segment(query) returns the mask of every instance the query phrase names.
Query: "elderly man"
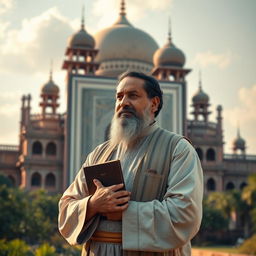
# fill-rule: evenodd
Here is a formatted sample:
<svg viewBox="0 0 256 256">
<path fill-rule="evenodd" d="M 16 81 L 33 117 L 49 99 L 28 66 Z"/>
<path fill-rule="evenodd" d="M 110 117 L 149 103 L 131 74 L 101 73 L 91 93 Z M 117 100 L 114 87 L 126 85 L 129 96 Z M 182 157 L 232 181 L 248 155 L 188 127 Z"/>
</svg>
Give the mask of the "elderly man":
<svg viewBox="0 0 256 256">
<path fill-rule="evenodd" d="M 70 244 L 84 244 L 83 255 L 96 256 L 110 255 L 118 256 L 153 255 L 177 255 L 187 256 L 191 255 L 190 241 L 199 229 L 202 213 L 203 182 L 201 165 L 195 150 L 188 141 L 181 136 L 158 127 L 155 119 L 162 107 L 162 92 L 158 83 L 155 79 L 142 73 L 129 72 L 122 74 L 117 85 L 115 113 L 111 123 L 110 140 L 100 145 L 88 156 L 83 166 L 102 163 L 108 160 L 120 159 L 125 183 L 125 191 L 122 184 L 118 184 L 108 187 L 104 187 L 99 180 L 93 180 L 97 188 L 93 195 L 88 194 L 83 168 L 78 173 L 74 181 L 62 196 L 59 205 L 59 229 L 61 233 Z"/>
</svg>

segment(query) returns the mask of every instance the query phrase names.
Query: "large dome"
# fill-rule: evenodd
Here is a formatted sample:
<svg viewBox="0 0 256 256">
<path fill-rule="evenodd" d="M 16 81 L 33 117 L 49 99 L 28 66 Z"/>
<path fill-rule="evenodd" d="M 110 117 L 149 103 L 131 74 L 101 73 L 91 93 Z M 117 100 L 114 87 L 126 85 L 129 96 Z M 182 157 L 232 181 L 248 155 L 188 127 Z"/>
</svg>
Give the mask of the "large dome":
<svg viewBox="0 0 256 256">
<path fill-rule="evenodd" d="M 155 52 L 153 60 L 154 61 L 154 65 L 155 67 L 162 66 L 172 66 L 183 67 L 185 63 L 185 57 L 184 53 L 173 44 L 170 39 L 170 41 L 168 43 L 161 48 L 160 48 Z"/>
<path fill-rule="evenodd" d="M 153 55 L 156 50 L 158 46 L 154 39 L 150 35 L 143 31 L 132 26 L 128 21 L 124 15 L 121 15 L 116 23 L 110 27 L 102 30 L 95 35 L 96 45 L 96 49 L 99 51 L 96 57 L 96 62 L 101 63 L 100 69 L 98 73 L 102 75 L 106 75 L 111 74 L 116 75 L 128 69 L 134 68 L 141 71 L 148 72 L 152 69 Z"/>
</svg>

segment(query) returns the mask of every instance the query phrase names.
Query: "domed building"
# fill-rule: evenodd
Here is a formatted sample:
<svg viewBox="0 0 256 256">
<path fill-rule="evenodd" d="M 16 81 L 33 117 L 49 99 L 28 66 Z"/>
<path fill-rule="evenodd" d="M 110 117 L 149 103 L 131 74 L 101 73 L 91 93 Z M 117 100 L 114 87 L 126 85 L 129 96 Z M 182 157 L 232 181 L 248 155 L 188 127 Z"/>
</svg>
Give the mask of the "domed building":
<svg viewBox="0 0 256 256">
<path fill-rule="evenodd" d="M 246 184 L 248 176 L 252 173 L 256 173 L 256 156 L 247 155 L 245 151 L 247 147 L 245 140 L 241 138 L 239 129 L 237 136 L 232 145 L 233 154 L 225 154 L 223 148 L 224 142 L 222 118 L 222 108 L 219 104 L 216 109 L 216 122 L 210 121 L 210 97 L 205 91 L 200 76 L 198 89 L 192 98 L 191 107 L 192 119 L 187 119 L 186 101 L 187 89 L 186 76 L 191 70 L 186 67 L 186 55 L 177 45 L 170 32 L 170 26 L 166 43 L 159 47 L 153 37 L 146 32 L 134 26 L 127 17 L 124 0 L 121 0 L 121 7 L 116 22 L 112 25 L 99 31 L 87 31 L 83 16 L 81 22 L 81 27 L 68 38 L 62 69 L 66 70 L 67 78 L 67 111 L 63 114 L 58 113 L 59 86 L 53 81 L 52 70 L 46 83 L 41 87 L 39 104 L 41 113 L 35 114 L 31 113 L 31 95 L 23 95 L 21 104 L 20 141 L 18 146 L 0 145 L 0 171 L 10 178 L 16 186 L 20 186 L 29 190 L 44 188 L 51 192 L 62 192 L 74 178 L 86 156 L 94 147 L 107 139 L 115 103 L 115 93 L 118 76 L 125 71 L 134 70 L 146 73 L 155 77 L 159 82 L 164 94 L 163 98 L 164 104 L 157 121 L 165 129 L 185 135 L 190 138 L 199 156 L 204 170 L 205 182 L 205 193 L 243 188 Z"/>
<path fill-rule="evenodd" d="M 71 36 L 68 42 L 63 67 L 67 72 L 68 103 L 67 120 L 67 134 L 68 142 L 65 144 L 71 146 L 67 148 L 66 165 L 68 170 L 65 176 L 69 177 L 69 183 L 73 180 L 77 169 L 79 168 L 86 155 L 95 147 L 107 139 L 107 136 L 113 114 L 115 101 L 115 93 L 118 76 L 126 71 L 135 71 L 142 72 L 153 75 L 160 81 L 164 95 L 164 106 L 158 118 L 160 125 L 165 128 L 180 133 L 185 133 L 186 127 L 186 108 L 184 100 L 186 93 L 186 82 L 185 77 L 191 71 L 185 68 L 185 56 L 183 52 L 175 46 L 170 38 L 167 45 L 160 49 L 155 40 L 146 32 L 136 27 L 128 20 L 124 1 L 121 1 L 121 6 L 118 18 L 114 24 L 96 33 L 93 37 L 95 41 L 95 45 L 89 43 L 93 41 L 87 32 L 81 32 L 84 27 L 83 22 L 81 30 Z M 79 37 L 79 44 L 75 42 Z"/>
</svg>

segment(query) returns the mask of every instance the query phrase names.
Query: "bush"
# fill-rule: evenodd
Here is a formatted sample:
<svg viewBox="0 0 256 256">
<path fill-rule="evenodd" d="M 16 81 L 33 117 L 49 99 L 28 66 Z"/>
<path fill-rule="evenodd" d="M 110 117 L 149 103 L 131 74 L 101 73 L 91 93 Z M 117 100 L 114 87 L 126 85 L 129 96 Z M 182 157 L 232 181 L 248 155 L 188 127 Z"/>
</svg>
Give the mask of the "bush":
<svg viewBox="0 0 256 256">
<path fill-rule="evenodd" d="M 57 256 L 57 252 L 56 254 L 55 249 L 54 247 L 49 245 L 48 243 L 46 243 L 42 244 L 39 248 L 37 248 L 35 252 L 35 256 Z"/>
<path fill-rule="evenodd" d="M 244 243 L 240 246 L 238 250 L 239 250 L 240 253 L 246 253 L 250 255 L 256 255 L 256 234 L 254 235 L 250 238 L 244 241 Z"/>
<path fill-rule="evenodd" d="M 28 245 L 23 241 L 19 239 L 16 239 L 9 242 L 6 242 L 6 240 L 0 240 L 0 256 L 32 256 L 33 254 L 29 245 Z"/>
</svg>

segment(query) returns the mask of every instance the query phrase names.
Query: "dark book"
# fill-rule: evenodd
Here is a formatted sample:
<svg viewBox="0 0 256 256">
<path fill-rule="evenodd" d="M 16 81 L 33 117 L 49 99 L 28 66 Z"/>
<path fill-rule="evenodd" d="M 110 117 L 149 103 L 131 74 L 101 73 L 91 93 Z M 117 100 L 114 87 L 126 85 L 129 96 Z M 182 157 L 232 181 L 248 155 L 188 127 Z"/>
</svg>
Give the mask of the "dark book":
<svg viewBox="0 0 256 256">
<path fill-rule="evenodd" d="M 122 170 L 120 160 L 114 160 L 112 161 L 108 161 L 104 163 L 84 167 L 84 172 L 87 185 L 88 189 L 90 195 L 95 193 L 94 192 L 96 191 L 96 187 L 93 182 L 93 179 L 98 179 L 105 187 L 122 183 L 124 184 L 124 182 Z M 125 190 L 125 187 L 121 188 Z"/>
</svg>

